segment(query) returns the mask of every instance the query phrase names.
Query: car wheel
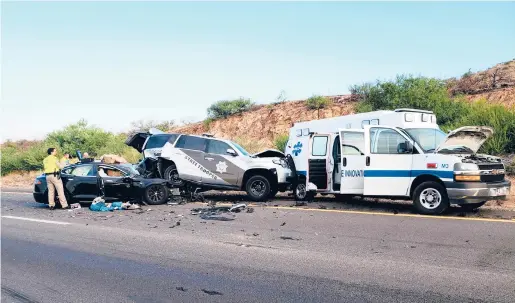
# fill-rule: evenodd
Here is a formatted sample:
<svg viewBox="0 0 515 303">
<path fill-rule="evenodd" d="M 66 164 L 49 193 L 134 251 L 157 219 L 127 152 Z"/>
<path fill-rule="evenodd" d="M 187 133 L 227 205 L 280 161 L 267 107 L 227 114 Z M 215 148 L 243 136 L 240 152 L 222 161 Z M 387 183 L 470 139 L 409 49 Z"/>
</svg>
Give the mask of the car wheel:
<svg viewBox="0 0 515 303">
<path fill-rule="evenodd" d="M 447 210 L 449 206 L 449 201 L 445 187 L 438 183 L 433 181 L 429 181 L 421 184 L 415 189 L 413 196 L 413 200 L 415 208 L 418 212 L 422 214 L 435 215 L 440 214 Z"/>
<path fill-rule="evenodd" d="M 315 193 L 311 192 L 308 192 L 306 189 L 306 184 L 304 183 L 299 183 L 295 186 L 294 190 L 294 194 L 295 200 L 300 201 L 306 201 L 311 200 L 315 197 Z"/>
<path fill-rule="evenodd" d="M 459 205 L 463 210 L 470 211 L 474 210 L 484 205 L 488 201 L 482 201 L 482 202 L 466 204 Z"/>
<path fill-rule="evenodd" d="M 255 175 L 248 179 L 246 186 L 246 191 L 250 199 L 257 202 L 265 201 L 268 199 L 271 192 L 271 188 L 270 183 L 266 177 L 259 175 Z"/>
<path fill-rule="evenodd" d="M 164 179 L 171 181 L 173 186 L 180 187 L 184 186 L 185 184 L 184 180 L 181 179 L 180 180 L 178 171 L 175 165 L 173 164 L 168 167 L 167 168 L 164 173 Z"/>
<path fill-rule="evenodd" d="M 156 205 L 163 204 L 168 200 L 169 194 L 168 190 L 165 185 L 157 184 L 156 184 L 148 186 L 145 190 L 144 197 L 146 202 L 151 205 Z"/>
</svg>

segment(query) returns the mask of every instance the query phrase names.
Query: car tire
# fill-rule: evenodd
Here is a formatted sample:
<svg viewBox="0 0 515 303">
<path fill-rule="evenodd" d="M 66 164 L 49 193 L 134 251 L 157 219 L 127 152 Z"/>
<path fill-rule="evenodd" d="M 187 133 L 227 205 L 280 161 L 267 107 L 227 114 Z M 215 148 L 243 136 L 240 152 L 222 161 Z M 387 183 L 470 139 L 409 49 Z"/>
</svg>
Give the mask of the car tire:
<svg viewBox="0 0 515 303">
<path fill-rule="evenodd" d="M 416 187 L 413 194 L 413 200 L 414 206 L 417 212 L 422 214 L 431 215 L 436 215 L 441 214 L 448 209 L 450 204 L 445 187 L 439 183 L 432 181 L 423 182 L 423 183 Z"/>
<path fill-rule="evenodd" d="M 482 201 L 482 202 L 466 204 L 459 205 L 463 210 L 470 211 L 476 210 L 476 209 L 481 207 L 482 206 L 488 202 L 486 201 Z"/>
<path fill-rule="evenodd" d="M 176 187 L 183 187 L 185 184 L 184 180 L 180 179 L 179 176 L 178 171 L 174 163 L 173 165 L 168 166 L 165 171 L 164 174 L 164 179 L 168 180 L 168 181 L 172 182 L 172 185 Z"/>
<path fill-rule="evenodd" d="M 160 184 L 154 184 L 147 187 L 144 192 L 144 198 L 146 203 L 152 205 L 158 205 L 163 204 L 167 202 L 169 196 L 169 192 L 168 188 L 164 185 Z"/>
<path fill-rule="evenodd" d="M 307 192 L 306 189 L 306 184 L 301 182 L 301 183 L 296 184 L 294 190 L 294 196 L 296 201 L 305 201 L 312 200 L 315 196 L 316 194 L 313 192 Z"/>
<path fill-rule="evenodd" d="M 247 181 L 245 186 L 247 194 L 252 201 L 259 202 L 266 201 L 270 196 L 271 192 L 271 188 L 270 183 L 267 178 L 261 175 L 257 175 L 250 177 Z"/>
</svg>

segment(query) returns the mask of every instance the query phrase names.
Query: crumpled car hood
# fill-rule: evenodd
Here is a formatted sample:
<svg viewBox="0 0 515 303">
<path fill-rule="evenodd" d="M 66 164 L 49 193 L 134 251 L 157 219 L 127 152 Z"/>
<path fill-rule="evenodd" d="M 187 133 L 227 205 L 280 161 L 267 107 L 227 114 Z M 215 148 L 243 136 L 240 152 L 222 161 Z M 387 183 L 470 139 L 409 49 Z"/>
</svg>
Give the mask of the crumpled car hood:
<svg viewBox="0 0 515 303">
<path fill-rule="evenodd" d="M 452 131 L 447 135 L 445 140 L 439 145 L 435 151 L 437 153 L 444 149 L 452 149 L 455 147 L 463 146 L 468 148 L 475 154 L 481 147 L 487 139 L 491 137 L 494 133 L 493 128 L 484 126 L 465 126 Z"/>
<path fill-rule="evenodd" d="M 260 158 L 284 158 L 285 156 L 285 154 L 275 149 L 267 149 L 258 153 L 253 154 L 252 156 Z"/>
</svg>

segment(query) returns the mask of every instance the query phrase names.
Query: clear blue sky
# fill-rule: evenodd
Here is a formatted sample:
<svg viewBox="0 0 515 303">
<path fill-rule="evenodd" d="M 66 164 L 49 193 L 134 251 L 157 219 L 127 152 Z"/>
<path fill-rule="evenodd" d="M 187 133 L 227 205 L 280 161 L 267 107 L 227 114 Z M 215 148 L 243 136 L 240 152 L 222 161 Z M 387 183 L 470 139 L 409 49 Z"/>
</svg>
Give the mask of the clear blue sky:
<svg viewBox="0 0 515 303">
<path fill-rule="evenodd" d="M 515 57 L 515 3 L 435 3 L 265 2 L 203 2 L 108 2 L 2 2 L 2 102 L 1 139 L 42 138 L 46 133 L 82 119 L 111 131 L 128 130 L 131 121 L 142 119 L 166 120 L 175 119 L 201 120 L 205 117 L 207 107 L 215 101 L 245 96 L 259 103 L 273 102 L 283 89 L 288 99 L 306 98 L 314 94 L 330 95 L 347 93 L 349 85 L 381 79 L 390 79 L 401 73 L 445 78 L 459 76 L 469 69 L 480 70 Z"/>
</svg>

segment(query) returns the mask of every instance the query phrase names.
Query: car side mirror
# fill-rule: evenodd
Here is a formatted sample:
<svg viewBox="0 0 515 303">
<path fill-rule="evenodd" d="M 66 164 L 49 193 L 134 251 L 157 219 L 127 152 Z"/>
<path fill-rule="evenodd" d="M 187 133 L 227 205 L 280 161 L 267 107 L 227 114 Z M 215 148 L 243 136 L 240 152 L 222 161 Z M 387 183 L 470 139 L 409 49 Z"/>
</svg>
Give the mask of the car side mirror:
<svg viewBox="0 0 515 303">
<path fill-rule="evenodd" d="M 413 146 L 411 142 L 408 141 L 404 141 L 406 142 L 399 143 L 397 147 L 397 152 L 400 154 L 408 154 L 413 153 Z"/>
<path fill-rule="evenodd" d="M 132 183 L 133 179 L 130 177 L 124 177 L 122 180 L 122 182 L 127 183 Z"/>
<path fill-rule="evenodd" d="M 231 149 L 227 149 L 226 153 L 227 151 L 227 155 L 228 154 L 232 156 L 237 156 L 237 154 L 235 150 Z"/>
</svg>

